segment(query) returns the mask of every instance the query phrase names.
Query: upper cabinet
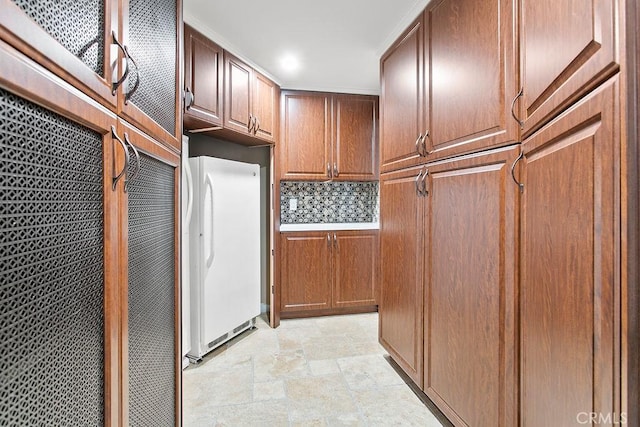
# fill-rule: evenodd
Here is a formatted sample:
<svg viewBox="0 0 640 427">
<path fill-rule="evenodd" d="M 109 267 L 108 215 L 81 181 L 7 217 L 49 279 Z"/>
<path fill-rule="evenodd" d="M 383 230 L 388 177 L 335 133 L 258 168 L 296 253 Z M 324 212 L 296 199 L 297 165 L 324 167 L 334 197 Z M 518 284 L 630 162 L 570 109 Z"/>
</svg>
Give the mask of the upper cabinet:
<svg viewBox="0 0 640 427">
<path fill-rule="evenodd" d="M 355 181 L 377 180 L 378 175 L 377 160 L 378 142 L 377 127 L 378 105 L 377 97 L 372 96 L 335 94 L 312 92 L 288 91 L 283 93 L 281 101 L 282 129 L 282 140 L 279 146 L 280 170 L 280 179 L 315 180 L 325 180 L 329 179 Z"/>
<path fill-rule="evenodd" d="M 190 129 L 213 127 L 223 125 L 223 79 L 224 73 L 223 68 L 224 64 L 222 48 L 205 37 L 190 26 L 184 25 L 185 85 L 184 89 L 185 93 L 184 124 L 185 128 Z"/>
<path fill-rule="evenodd" d="M 516 65 L 514 0 L 442 0 L 431 3 L 425 12 L 425 65 L 426 123 L 422 133 L 423 142 L 421 148 L 426 161 L 505 145 L 519 140 L 518 124 L 510 115 L 511 102 L 518 92 L 516 84 Z"/>
<path fill-rule="evenodd" d="M 124 117 L 154 137 L 162 141 L 168 141 L 178 150 L 181 146 L 179 139 L 182 133 L 181 106 L 179 102 L 179 82 L 182 81 L 178 57 L 182 18 L 181 13 L 182 9 L 181 0 L 124 0 L 123 5 L 127 13 L 120 22 L 120 28 L 122 35 L 122 42 L 126 48 L 121 50 L 124 66 L 121 76 L 126 78 L 119 90 L 119 109 Z"/>
<path fill-rule="evenodd" d="M 381 59 L 380 135 L 380 163 L 382 172 L 399 169 L 421 163 L 423 151 L 419 145 L 423 136 L 422 132 L 426 127 L 423 121 L 423 50 L 424 29 L 422 14 L 399 38 L 387 51 Z"/>
<path fill-rule="evenodd" d="M 116 92 L 112 90 L 112 79 L 115 75 L 114 65 L 117 59 L 117 54 L 111 47 L 122 41 L 118 31 L 118 1 L 90 0 L 82 2 L 70 0 L 34 2 L 23 0 L 0 0 L 0 29 L 3 39 L 56 74 L 79 88 L 104 105 L 114 110 L 117 104 Z"/>
<path fill-rule="evenodd" d="M 1 0 L 0 30 L 4 39 L 48 69 L 161 141 L 179 149 L 178 137 L 181 133 L 177 97 L 180 72 L 177 58 L 182 6 L 180 0 L 163 0 L 158 2 L 147 0 L 91 0 L 80 2 L 67 0 L 38 2 Z"/>
<path fill-rule="evenodd" d="M 518 123 L 511 116 L 511 102 L 518 92 L 516 81 L 516 59 L 513 0 L 501 0 L 476 1 L 470 0 L 439 0 L 431 3 L 425 11 L 398 39 L 381 58 L 381 168 L 384 172 L 443 158 L 509 144 L 519 140 Z"/>
<path fill-rule="evenodd" d="M 211 41 L 191 27 L 185 24 L 185 107 L 184 124 L 185 130 L 204 133 L 216 137 L 247 145 L 275 144 L 277 138 L 278 106 L 280 91 L 278 85 L 241 60 Z"/>
<path fill-rule="evenodd" d="M 523 122 L 524 134 L 528 135 L 571 104 L 615 73 L 619 68 L 619 62 L 616 31 L 618 20 L 617 3 L 612 1 L 586 0 L 568 0 L 559 2 L 552 0 L 522 0 L 520 51 L 522 58 L 522 79 L 523 91 L 522 98 L 519 102 L 520 118 Z"/>
</svg>

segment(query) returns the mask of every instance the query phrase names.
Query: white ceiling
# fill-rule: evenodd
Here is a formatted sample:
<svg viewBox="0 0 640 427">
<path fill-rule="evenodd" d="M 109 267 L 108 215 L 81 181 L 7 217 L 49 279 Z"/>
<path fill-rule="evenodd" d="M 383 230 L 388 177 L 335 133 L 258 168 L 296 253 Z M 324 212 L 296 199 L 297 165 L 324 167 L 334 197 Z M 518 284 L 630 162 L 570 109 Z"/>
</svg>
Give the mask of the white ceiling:
<svg viewBox="0 0 640 427">
<path fill-rule="evenodd" d="M 395 39 L 415 18 L 430 0 L 184 0 L 184 20 L 223 47 L 248 62 L 253 66 L 273 79 L 284 89 L 294 89 L 369 94 L 379 94 L 379 60 L 381 55 Z M 299 63 L 298 71 L 288 71 L 281 65 L 285 56 L 296 57 Z"/>
</svg>

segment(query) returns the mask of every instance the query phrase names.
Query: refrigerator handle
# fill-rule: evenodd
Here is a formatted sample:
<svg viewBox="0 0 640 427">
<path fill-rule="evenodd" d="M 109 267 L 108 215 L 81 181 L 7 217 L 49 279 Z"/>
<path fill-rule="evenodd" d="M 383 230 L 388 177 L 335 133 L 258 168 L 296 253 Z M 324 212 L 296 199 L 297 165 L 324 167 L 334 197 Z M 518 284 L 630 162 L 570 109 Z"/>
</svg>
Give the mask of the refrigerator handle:
<svg viewBox="0 0 640 427">
<path fill-rule="evenodd" d="M 191 220 L 193 205 L 193 178 L 191 168 L 188 160 L 182 163 L 185 171 L 186 182 L 187 200 L 187 204 L 185 218 L 185 226 L 189 225 Z"/>
<path fill-rule="evenodd" d="M 206 259 L 206 267 L 210 268 L 214 258 L 214 230 L 213 232 L 214 224 L 213 220 L 214 216 L 214 192 L 212 179 L 210 174 L 207 173 L 205 180 L 206 185 L 209 186 L 211 193 L 211 201 L 210 205 L 211 209 L 211 219 L 210 217 L 211 225 L 211 230 L 209 238 L 210 238 L 210 252 Z M 203 219 L 207 220 L 206 218 Z"/>
</svg>

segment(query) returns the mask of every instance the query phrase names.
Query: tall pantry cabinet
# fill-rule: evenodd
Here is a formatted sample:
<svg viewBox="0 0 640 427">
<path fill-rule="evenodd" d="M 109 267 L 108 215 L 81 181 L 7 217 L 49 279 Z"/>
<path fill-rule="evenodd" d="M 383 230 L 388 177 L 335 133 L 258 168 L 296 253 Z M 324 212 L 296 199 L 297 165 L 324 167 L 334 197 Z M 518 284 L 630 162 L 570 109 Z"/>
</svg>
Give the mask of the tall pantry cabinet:
<svg viewBox="0 0 640 427">
<path fill-rule="evenodd" d="M 625 181 L 634 165 L 625 165 L 624 152 L 637 153 L 636 140 L 625 140 L 622 126 L 626 112 L 624 44 L 624 2 L 584 1 L 490 1 L 443 0 L 430 3 L 424 13 L 382 57 L 381 140 L 381 268 L 380 340 L 396 361 L 455 426 L 502 426 L 577 425 L 581 414 L 598 414 L 611 424 L 620 424 L 635 406 L 624 388 L 634 391 L 638 384 L 628 383 L 624 372 L 626 340 L 624 294 L 635 292 L 623 283 L 625 259 L 626 222 L 623 206 L 634 183 Z M 415 88 L 405 106 L 397 103 L 397 92 L 386 93 L 403 74 L 412 78 L 403 89 Z M 406 128 L 397 129 L 395 117 L 401 114 L 408 120 Z M 417 115 L 409 116 L 404 109 L 416 103 Z"/>
<path fill-rule="evenodd" d="M 180 112 L 177 106 L 181 10 L 180 1 L 60 1 L 34 2 L 2 0 L 0 20 L 0 130 L 2 191 L 0 241 L 3 279 L 0 283 L 0 318 L 3 342 L 0 352 L 3 380 L 0 392 L 0 423 L 11 425 L 172 425 L 181 423 L 179 350 L 178 233 L 179 158 Z"/>
</svg>

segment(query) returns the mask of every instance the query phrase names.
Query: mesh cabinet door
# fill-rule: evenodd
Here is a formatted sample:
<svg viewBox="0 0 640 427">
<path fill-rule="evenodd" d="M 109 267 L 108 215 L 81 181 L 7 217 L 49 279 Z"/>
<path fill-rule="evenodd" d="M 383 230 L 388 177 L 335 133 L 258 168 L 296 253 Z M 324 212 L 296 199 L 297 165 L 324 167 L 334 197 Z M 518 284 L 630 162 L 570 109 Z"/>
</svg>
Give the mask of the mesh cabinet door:
<svg viewBox="0 0 640 427">
<path fill-rule="evenodd" d="M 106 392 L 113 386 L 105 376 L 106 366 L 113 361 L 104 350 L 112 343 L 105 336 L 105 324 L 110 325 L 113 319 L 105 314 L 105 296 L 112 279 L 105 275 L 105 258 L 110 253 L 105 244 L 112 219 L 104 210 L 112 195 L 104 193 L 105 164 L 111 164 L 109 139 L 104 129 L 92 130 L 68 117 L 55 113 L 16 94 L 0 89 L 0 262 L 0 426 L 33 426 L 100 426 L 108 424 L 111 414 L 105 412 Z M 63 93 L 53 84 L 39 87 L 52 98 Z M 84 108 L 89 118 L 94 107 L 82 105 L 76 98 L 76 110 Z M 3 65 L 13 72 L 11 61 L 2 55 Z M 34 81 L 34 75 L 24 72 Z M 29 93 L 32 99 L 39 96 Z"/>
<path fill-rule="evenodd" d="M 131 71 L 124 89 L 122 109 L 124 115 L 138 126 L 157 139 L 163 141 L 169 140 L 178 149 L 178 90 L 178 35 L 179 1 L 173 0 L 128 0 L 128 25 L 125 38 L 129 53 L 134 62 L 131 66 Z"/>
<path fill-rule="evenodd" d="M 129 128 L 130 141 L 137 149 L 137 153 L 131 148 L 132 162 L 127 190 L 128 204 L 128 289 L 127 293 L 128 357 L 129 425 L 133 427 L 142 426 L 156 427 L 163 426 L 174 426 L 179 410 L 176 398 L 179 385 L 176 380 L 179 347 L 176 324 L 178 318 L 177 294 L 176 235 L 177 165 L 180 160 L 177 156 L 170 161 L 164 158 L 158 145 Z"/>
<path fill-rule="evenodd" d="M 111 19 L 112 9 L 116 7 L 116 2 L 109 0 L 0 0 L 0 28 L 5 30 L 11 35 L 5 38 L 17 48 L 66 80 L 79 87 L 86 93 L 107 105 L 116 105 L 116 97 L 111 90 L 111 65 L 110 60 L 112 39 L 111 30 L 116 28 L 116 22 Z"/>
</svg>

